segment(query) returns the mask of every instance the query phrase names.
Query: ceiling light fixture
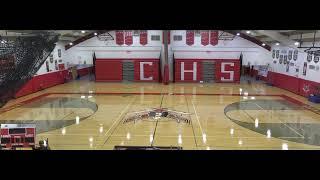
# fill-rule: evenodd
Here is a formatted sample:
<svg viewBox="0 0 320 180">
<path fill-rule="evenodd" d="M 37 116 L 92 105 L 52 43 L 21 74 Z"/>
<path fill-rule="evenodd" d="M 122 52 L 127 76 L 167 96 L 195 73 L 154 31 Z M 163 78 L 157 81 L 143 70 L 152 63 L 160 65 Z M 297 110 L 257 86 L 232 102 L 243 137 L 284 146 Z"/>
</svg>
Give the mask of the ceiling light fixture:
<svg viewBox="0 0 320 180">
<path fill-rule="evenodd" d="M 81 33 L 83 33 L 83 34 L 87 31 L 82 30 Z"/>
<path fill-rule="evenodd" d="M 299 42 L 295 42 L 294 45 L 298 46 L 299 44 Z"/>
<path fill-rule="evenodd" d="M 70 42 L 69 45 L 72 46 L 73 44 L 74 43 Z"/>
<path fill-rule="evenodd" d="M 277 46 L 281 44 L 277 43 L 276 43 Z"/>
<path fill-rule="evenodd" d="M 238 33 L 235 35 L 240 36 L 240 33 Z"/>
<path fill-rule="evenodd" d="M 265 46 L 267 44 L 263 43 L 262 42 L 262 46 Z"/>
<path fill-rule="evenodd" d="M 247 34 L 250 34 L 252 32 L 250 31 L 246 31 Z"/>
</svg>

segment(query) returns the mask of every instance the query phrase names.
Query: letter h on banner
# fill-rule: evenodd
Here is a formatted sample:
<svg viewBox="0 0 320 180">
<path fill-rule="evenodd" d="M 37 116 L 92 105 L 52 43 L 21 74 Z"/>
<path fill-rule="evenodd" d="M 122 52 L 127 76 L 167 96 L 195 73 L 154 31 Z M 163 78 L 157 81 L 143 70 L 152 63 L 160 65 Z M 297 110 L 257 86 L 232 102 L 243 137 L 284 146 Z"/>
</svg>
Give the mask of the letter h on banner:
<svg viewBox="0 0 320 180">
<path fill-rule="evenodd" d="M 184 66 L 184 62 L 181 62 L 181 80 L 185 80 L 184 72 L 185 73 L 193 73 L 193 80 L 196 81 L 197 79 L 197 62 L 193 62 L 193 70 L 185 70 Z"/>
</svg>

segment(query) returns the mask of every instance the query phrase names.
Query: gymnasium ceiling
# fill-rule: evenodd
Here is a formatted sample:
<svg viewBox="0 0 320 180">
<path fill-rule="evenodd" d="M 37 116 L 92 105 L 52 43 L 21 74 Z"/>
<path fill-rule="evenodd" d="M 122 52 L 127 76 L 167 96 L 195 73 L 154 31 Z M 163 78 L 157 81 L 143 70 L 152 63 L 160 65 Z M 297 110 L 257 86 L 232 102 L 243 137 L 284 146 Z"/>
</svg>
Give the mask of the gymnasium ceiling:
<svg viewBox="0 0 320 180">
<path fill-rule="evenodd" d="M 238 30 L 242 32 L 240 33 L 246 34 L 257 39 L 266 44 L 271 45 L 278 42 L 289 45 L 297 41 L 301 42 L 299 41 L 302 36 L 302 42 L 313 42 L 314 32 L 317 31 L 316 36 L 316 41 L 320 41 L 320 30 Z M 96 31 L 92 30 L 84 30 L 85 32 L 80 31 L 82 30 L 55 30 L 51 32 L 60 33 L 60 40 L 70 42 L 74 41 L 78 39 Z M 5 37 L 11 38 L 18 36 L 29 36 L 35 33 L 45 31 L 43 30 L 0 30 L 0 36 Z M 251 31 L 248 34 L 247 31 Z"/>
<path fill-rule="evenodd" d="M 315 40 L 320 42 L 320 30 L 246 30 L 242 30 L 241 32 L 257 39 L 267 44 L 271 45 L 278 42 L 281 43 L 282 40 L 292 41 L 296 42 L 297 40 L 299 43 L 301 38 L 303 42 L 313 42 L 314 38 L 314 35 L 315 31 L 316 31 L 316 36 Z M 271 31 L 277 37 L 274 37 L 269 34 Z M 247 31 L 251 31 L 248 35 Z"/>
</svg>

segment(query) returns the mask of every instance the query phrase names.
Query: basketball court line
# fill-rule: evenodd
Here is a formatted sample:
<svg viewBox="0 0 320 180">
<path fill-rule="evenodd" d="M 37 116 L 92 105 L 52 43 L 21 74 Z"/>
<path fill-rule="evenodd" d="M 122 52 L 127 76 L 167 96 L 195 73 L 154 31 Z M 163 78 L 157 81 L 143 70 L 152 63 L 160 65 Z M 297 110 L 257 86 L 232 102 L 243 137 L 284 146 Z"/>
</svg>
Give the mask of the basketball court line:
<svg viewBox="0 0 320 180">
<path fill-rule="evenodd" d="M 203 131 L 202 127 L 200 123 L 196 109 L 193 101 L 191 100 L 193 107 L 196 117 L 197 120 L 199 125 L 202 136 L 204 134 Z"/>
<path fill-rule="evenodd" d="M 295 133 L 304 138 L 305 138 L 303 135 L 298 132 L 293 128 L 287 125 L 287 123 L 283 123 L 280 119 L 278 119 L 280 122 L 288 128 L 290 129 Z M 262 107 L 257 104 L 253 102 L 250 103 L 257 105 L 256 106 L 260 108 L 261 111 L 262 109 L 262 112 L 266 111 L 266 110 L 262 108 Z M 254 118 L 247 113 L 249 117 L 250 116 L 252 120 Z M 268 114 L 267 111 L 266 113 Z"/>
<path fill-rule="evenodd" d="M 155 134 L 156 134 L 157 127 L 159 120 L 160 119 L 157 119 L 155 127 L 153 132 L 152 143 L 151 141 L 151 146 L 153 146 L 155 138 Z M 160 104 L 160 108 L 162 108 L 163 98 L 164 100 L 164 95 L 162 95 L 161 103 Z"/>
<path fill-rule="evenodd" d="M 193 124 L 192 119 L 191 117 L 191 121 L 190 121 L 193 133 L 194 141 L 195 141 L 196 149 L 198 147 L 197 140 L 195 133 Z M 188 101 L 186 96 L 184 96 L 185 98 L 186 103 L 187 105 L 188 111 L 190 114 L 190 111 Z"/>
<path fill-rule="evenodd" d="M 106 140 L 105 140 L 103 145 L 101 146 L 104 146 L 107 142 L 113 133 L 121 123 L 120 122 L 121 122 L 121 118 L 124 112 L 127 112 L 130 105 L 132 105 L 132 104 L 136 99 L 136 95 L 131 102 L 127 104 L 127 105 L 121 112 L 116 121 L 114 121 L 114 123 L 112 125 L 105 134 L 105 137 L 112 128 L 115 124 L 117 122 L 119 122 L 117 125 L 113 130 L 109 136 L 108 135 Z"/>
<path fill-rule="evenodd" d="M 227 139 L 234 139 L 235 137 L 216 136 L 210 136 L 210 135 L 206 137 L 208 138 L 212 138 Z M 79 134 L 74 133 L 72 134 L 67 134 L 63 136 L 85 136 L 90 135 L 88 134 L 81 133 Z M 265 137 L 259 137 L 245 136 L 241 136 L 241 138 L 252 139 L 265 139 Z M 174 135 L 161 135 L 161 137 L 168 138 L 175 138 L 178 136 Z M 281 138 L 303 139 L 302 138 L 304 137 L 291 137 L 281 136 Z M 184 135 L 183 137 L 187 138 L 191 138 L 195 137 L 198 138 L 202 138 L 202 136 L 192 136 Z M 45 136 L 50 136 L 50 135 L 54 136 L 58 135 L 56 133 L 52 133 L 46 132 Z M 147 135 L 142 135 L 136 134 L 135 137 L 150 137 Z M 116 135 L 112 135 L 112 137 L 125 137 L 125 135 L 118 135 L 114 134 Z M 200 145 L 197 147 L 201 147 L 201 145 Z M 101 135 L 97 135 L 95 136 L 99 136 Z M 90 134 L 91 135 L 91 132 Z"/>
</svg>

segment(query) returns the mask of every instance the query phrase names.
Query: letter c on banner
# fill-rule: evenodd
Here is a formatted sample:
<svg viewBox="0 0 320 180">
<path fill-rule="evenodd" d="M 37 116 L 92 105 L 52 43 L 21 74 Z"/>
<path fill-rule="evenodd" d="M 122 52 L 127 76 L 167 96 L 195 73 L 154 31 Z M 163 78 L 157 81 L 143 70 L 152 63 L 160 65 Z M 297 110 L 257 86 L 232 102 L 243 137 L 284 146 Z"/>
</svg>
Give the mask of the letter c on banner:
<svg viewBox="0 0 320 180">
<path fill-rule="evenodd" d="M 150 66 L 154 65 L 153 64 L 153 62 L 140 62 L 140 80 L 153 80 L 153 77 L 151 76 L 147 78 L 144 77 L 144 64 L 146 64 Z"/>
</svg>

